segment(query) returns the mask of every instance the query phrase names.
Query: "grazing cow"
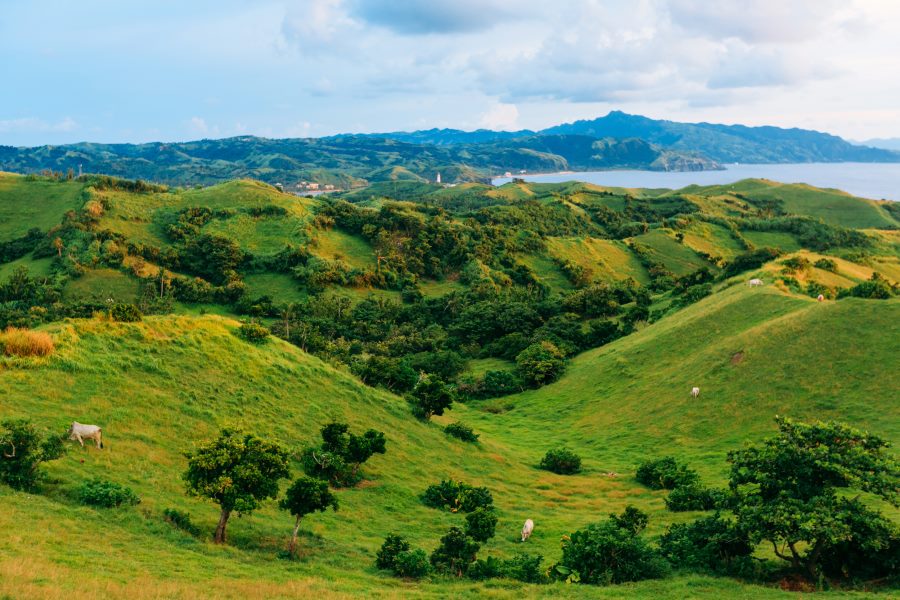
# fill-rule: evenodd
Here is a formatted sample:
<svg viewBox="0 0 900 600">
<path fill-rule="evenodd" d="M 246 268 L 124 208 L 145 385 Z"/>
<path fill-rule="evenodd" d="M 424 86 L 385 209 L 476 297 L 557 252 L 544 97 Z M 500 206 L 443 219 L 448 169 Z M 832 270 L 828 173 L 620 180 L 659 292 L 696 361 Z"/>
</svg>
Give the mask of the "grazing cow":
<svg viewBox="0 0 900 600">
<path fill-rule="evenodd" d="M 824 295 L 820 294 L 817 296 L 817 300 L 820 302 L 823 302 L 825 298 Z"/>
<path fill-rule="evenodd" d="M 748 285 L 751 287 L 762 286 L 764 283 L 761 279 L 755 278 L 748 281 Z"/>
<path fill-rule="evenodd" d="M 524 524 L 522 531 L 522 542 L 524 543 L 531 535 L 533 531 L 534 527 L 534 523 L 531 519 L 527 519 Z"/>
<path fill-rule="evenodd" d="M 697 398 L 699 396 L 700 392 L 700 388 L 698 387 L 693 387 L 690 393 L 693 398 Z"/>
<path fill-rule="evenodd" d="M 93 439 L 98 449 L 102 449 L 103 445 L 101 437 L 102 431 L 99 426 L 93 425 L 81 424 L 76 421 L 75 420 L 68 431 L 69 439 L 78 441 L 82 447 L 84 446 L 83 439 Z"/>
</svg>

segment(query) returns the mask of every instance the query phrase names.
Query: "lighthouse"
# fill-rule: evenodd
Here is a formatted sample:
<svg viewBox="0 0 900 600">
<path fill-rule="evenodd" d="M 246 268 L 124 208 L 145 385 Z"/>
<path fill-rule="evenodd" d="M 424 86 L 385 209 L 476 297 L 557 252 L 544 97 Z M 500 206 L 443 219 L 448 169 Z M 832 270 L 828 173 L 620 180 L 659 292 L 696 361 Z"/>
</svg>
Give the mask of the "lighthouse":
<svg viewBox="0 0 900 600">
<path fill-rule="evenodd" d="M 436 182 L 437 184 L 441 184 L 441 175 L 438 171 L 436 178 Z"/>
</svg>

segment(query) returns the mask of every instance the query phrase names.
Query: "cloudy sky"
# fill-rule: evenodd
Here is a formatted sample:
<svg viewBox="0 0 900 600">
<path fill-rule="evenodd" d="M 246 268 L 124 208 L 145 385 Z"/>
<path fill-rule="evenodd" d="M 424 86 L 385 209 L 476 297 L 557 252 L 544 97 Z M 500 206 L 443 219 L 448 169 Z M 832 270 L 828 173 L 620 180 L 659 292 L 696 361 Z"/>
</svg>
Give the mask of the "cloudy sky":
<svg viewBox="0 0 900 600">
<path fill-rule="evenodd" d="M 33 145 L 87 140 L 113 142 L 169 141 L 248 134 L 288 137 L 444 127 L 512 129 L 541 128 L 562 122 L 600 116 L 613 109 L 675 120 L 795 126 L 832 132 L 850 139 L 900 136 L 900 2 L 889 0 L 385 0 L 0 0 L 0 145 Z"/>
</svg>

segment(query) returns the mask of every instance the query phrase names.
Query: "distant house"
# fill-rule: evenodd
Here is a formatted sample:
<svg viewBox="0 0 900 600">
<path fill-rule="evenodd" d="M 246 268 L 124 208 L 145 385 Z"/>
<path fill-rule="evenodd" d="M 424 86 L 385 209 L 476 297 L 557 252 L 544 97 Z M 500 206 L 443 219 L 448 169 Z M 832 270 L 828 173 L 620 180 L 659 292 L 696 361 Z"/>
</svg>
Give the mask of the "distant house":
<svg viewBox="0 0 900 600">
<path fill-rule="evenodd" d="M 309 190 L 318 190 L 319 188 L 319 183 L 313 182 L 309 182 L 307 186 Z"/>
</svg>

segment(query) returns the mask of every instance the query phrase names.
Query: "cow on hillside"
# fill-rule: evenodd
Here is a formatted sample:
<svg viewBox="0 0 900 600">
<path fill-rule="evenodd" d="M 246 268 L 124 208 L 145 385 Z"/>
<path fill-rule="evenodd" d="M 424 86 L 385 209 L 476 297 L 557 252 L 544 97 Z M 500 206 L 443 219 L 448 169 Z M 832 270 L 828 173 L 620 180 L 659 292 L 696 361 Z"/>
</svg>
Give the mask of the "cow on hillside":
<svg viewBox="0 0 900 600">
<path fill-rule="evenodd" d="M 522 542 L 524 542 L 530 537 L 532 533 L 534 528 L 534 521 L 528 518 L 525 522 L 521 533 L 522 537 Z"/>
<path fill-rule="evenodd" d="M 757 278 L 755 278 L 748 281 L 748 286 L 753 287 L 762 286 L 764 283 L 761 279 Z"/>
<path fill-rule="evenodd" d="M 74 421 L 68 431 L 69 439 L 78 441 L 83 448 L 84 446 L 83 439 L 93 439 L 98 449 L 103 449 L 102 434 L 102 430 L 99 426 L 95 425 L 82 424 Z"/>
<path fill-rule="evenodd" d="M 692 397 L 692 398 L 696 398 L 699 396 L 700 392 L 700 388 L 698 387 L 693 387 L 690 392 Z"/>
</svg>

